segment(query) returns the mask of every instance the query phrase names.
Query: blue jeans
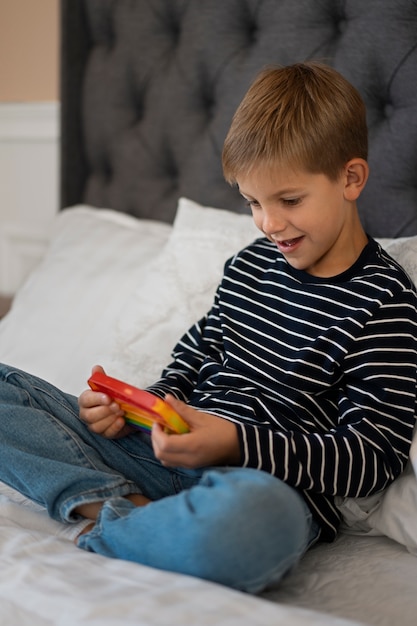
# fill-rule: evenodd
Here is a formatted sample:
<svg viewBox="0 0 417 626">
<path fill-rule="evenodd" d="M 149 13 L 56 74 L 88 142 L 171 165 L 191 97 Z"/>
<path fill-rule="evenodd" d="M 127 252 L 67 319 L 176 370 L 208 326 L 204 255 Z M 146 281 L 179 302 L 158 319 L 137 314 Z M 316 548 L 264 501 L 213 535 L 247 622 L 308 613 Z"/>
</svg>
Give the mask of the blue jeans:
<svg viewBox="0 0 417 626">
<path fill-rule="evenodd" d="M 119 440 L 107 440 L 90 432 L 79 419 L 77 399 L 62 392 L 45 381 L 10 367 L 0 365 L 0 479 L 33 500 L 46 507 L 52 519 L 70 523 L 78 520 L 74 510 L 79 504 L 103 501 L 104 505 L 94 529 L 78 538 L 79 547 L 111 557 L 123 559 L 162 569 L 200 577 L 242 590 L 255 593 L 279 581 L 297 562 L 319 535 L 319 529 L 301 495 L 288 485 L 264 472 L 246 468 L 208 468 L 194 471 L 164 467 L 154 456 L 149 436 L 138 432 Z M 136 507 L 124 497 L 132 493 L 142 493 L 153 501 L 145 507 Z"/>
</svg>

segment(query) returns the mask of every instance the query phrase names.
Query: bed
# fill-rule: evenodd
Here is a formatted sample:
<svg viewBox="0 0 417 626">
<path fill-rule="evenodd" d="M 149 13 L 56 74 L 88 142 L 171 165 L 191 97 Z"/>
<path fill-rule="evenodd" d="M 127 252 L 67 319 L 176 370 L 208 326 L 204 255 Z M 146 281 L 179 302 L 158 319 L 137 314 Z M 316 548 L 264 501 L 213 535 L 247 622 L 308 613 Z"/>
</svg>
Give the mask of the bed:
<svg viewBox="0 0 417 626">
<path fill-rule="evenodd" d="M 50 226 L 45 256 L 16 294 L 11 309 L 0 323 L 0 360 L 42 376 L 75 395 L 84 389 L 92 364 L 101 363 L 109 373 L 143 387 L 153 381 L 162 369 L 179 334 L 208 309 L 226 258 L 254 239 L 257 233 L 237 193 L 223 181 L 220 160 L 221 146 L 234 110 L 259 68 L 314 58 L 333 65 L 357 86 L 368 104 L 371 180 L 359 204 L 366 230 L 379 239 L 417 282 L 417 3 L 413 0 L 170 0 L 62 0 L 61 5 L 61 207 Z M 2 624 L 71 626 L 100 624 L 266 626 L 337 625 L 414 626 L 417 613 L 417 440 L 415 436 L 406 472 L 381 497 L 345 502 L 345 525 L 334 543 L 316 545 L 280 586 L 255 597 L 196 579 L 78 551 L 61 524 L 48 519 L 46 512 L 0 484 L 0 620 Z"/>
</svg>

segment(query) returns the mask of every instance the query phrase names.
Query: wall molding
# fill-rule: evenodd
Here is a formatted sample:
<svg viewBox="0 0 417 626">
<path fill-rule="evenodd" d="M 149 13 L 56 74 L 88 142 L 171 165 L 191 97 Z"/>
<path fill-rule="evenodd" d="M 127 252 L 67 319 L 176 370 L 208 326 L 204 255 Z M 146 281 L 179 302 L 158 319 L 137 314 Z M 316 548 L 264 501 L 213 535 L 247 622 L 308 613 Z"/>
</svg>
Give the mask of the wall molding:
<svg viewBox="0 0 417 626">
<path fill-rule="evenodd" d="M 60 105 L 58 102 L 42 102 L 4 103 L 0 103 L 0 141 L 16 142 L 27 141 L 56 141 L 59 136 L 59 127 Z"/>
</svg>

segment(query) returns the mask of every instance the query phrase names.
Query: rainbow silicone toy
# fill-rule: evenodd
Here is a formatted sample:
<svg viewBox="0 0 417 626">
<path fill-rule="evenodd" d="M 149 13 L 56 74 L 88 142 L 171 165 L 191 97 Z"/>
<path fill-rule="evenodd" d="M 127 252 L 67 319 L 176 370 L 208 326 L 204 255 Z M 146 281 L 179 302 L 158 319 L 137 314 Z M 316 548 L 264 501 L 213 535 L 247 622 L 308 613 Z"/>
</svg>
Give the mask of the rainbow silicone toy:
<svg viewBox="0 0 417 626">
<path fill-rule="evenodd" d="M 180 416 L 167 402 L 148 392 L 135 387 L 99 372 L 95 372 L 88 380 L 89 386 L 95 391 L 103 392 L 108 395 L 117 403 L 124 412 L 124 416 L 127 422 L 135 427 L 148 432 L 152 429 L 153 422 L 157 422 L 163 426 L 167 432 L 179 434 L 189 432 L 188 426 Z"/>
</svg>

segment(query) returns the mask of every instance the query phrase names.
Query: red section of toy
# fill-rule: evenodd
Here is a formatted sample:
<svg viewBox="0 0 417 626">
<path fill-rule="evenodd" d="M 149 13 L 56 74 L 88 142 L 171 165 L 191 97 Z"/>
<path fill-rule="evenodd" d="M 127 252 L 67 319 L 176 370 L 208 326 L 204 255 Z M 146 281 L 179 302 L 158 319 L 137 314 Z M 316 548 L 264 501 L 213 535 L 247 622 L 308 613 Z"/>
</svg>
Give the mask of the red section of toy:
<svg viewBox="0 0 417 626">
<path fill-rule="evenodd" d="M 96 372 L 89 378 L 88 383 L 91 389 L 105 393 L 118 403 L 124 412 L 126 421 L 138 428 L 146 431 L 150 431 L 155 421 L 162 425 L 167 431 L 178 434 L 189 432 L 188 426 L 180 416 L 167 402 L 148 392 L 135 387 L 99 372 Z"/>
</svg>

